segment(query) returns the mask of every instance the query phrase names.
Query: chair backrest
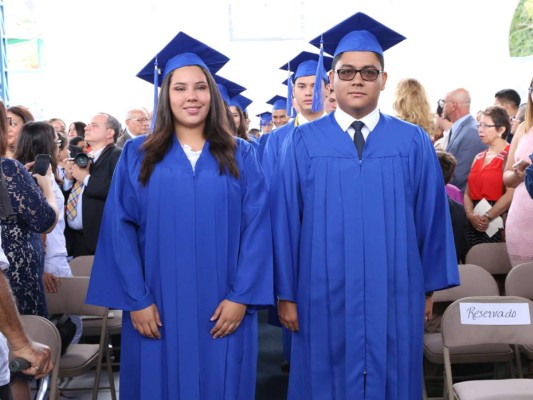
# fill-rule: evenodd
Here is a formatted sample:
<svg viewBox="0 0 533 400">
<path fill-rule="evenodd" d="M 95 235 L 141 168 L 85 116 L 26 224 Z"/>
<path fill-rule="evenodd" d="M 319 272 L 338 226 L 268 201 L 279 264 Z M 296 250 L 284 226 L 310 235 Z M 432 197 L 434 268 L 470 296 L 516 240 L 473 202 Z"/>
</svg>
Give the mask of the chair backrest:
<svg viewBox="0 0 533 400">
<path fill-rule="evenodd" d="M 75 276 L 85 276 L 90 277 L 94 260 L 94 255 L 86 255 L 80 256 L 74 258 L 69 261 L 69 264 L 71 268 L 72 274 Z"/>
<path fill-rule="evenodd" d="M 72 276 L 74 277 L 64 277 L 60 278 L 60 285 L 56 293 L 46 293 L 46 297 L 48 306 L 48 310 L 50 314 L 58 314 L 81 315 L 103 317 L 107 317 L 107 307 L 86 304 L 85 301 L 89 283 L 89 277 Z"/>
<path fill-rule="evenodd" d="M 451 302 L 469 296 L 495 296 L 499 295 L 499 292 L 497 284 L 493 276 L 485 269 L 477 265 L 467 264 L 460 264 L 458 266 L 461 284 L 459 286 L 440 291 L 436 291 L 433 298 L 433 302 Z"/>
<path fill-rule="evenodd" d="M 472 247 L 466 255 L 465 264 L 473 264 L 478 265 L 484 268 L 494 275 L 501 274 L 506 274 L 510 271 L 512 267 L 507 250 L 506 243 L 482 243 Z"/>
<path fill-rule="evenodd" d="M 526 298 L 515 296 L 474 296 L 457 300 L 448 307 L 443 316 L 441 324 L 441 329 L 443 345 L 447 348 L 480 344 L 500 343 L 511 344 L 524 344 L 533 345 L 533 309 L 533 302 Z M 463 324 L 461 321 L 461 309 L 459 305 L 463 303 L 487 303 L 496 305 L 510 303 L 523 303 L 528 305 L 529 313 L 530 323 L 525 325 L 483 325 Z"/>
<path fill-rule="evenodd" d="M 57 387 L 59 366 L 61 354 L 61 337 L 55 325 L 47 319 L 36 315 L 22 315 L 20 316 L 22 324 L 24 330 L 31 340 L 47 345 L 51 351 L 51 359 L 54 365 L 51 375 L 50 388 L 50 399 L 55 399 L 57 395 Z"/>
<path fill-rule="evenodd" d="M 505 284 L 505 293 L 509 296 L 519 296 L 533 300 L 533 262 L 528 262 L 516 266 L 510 271 L 506 277 Z"/>
</svg>

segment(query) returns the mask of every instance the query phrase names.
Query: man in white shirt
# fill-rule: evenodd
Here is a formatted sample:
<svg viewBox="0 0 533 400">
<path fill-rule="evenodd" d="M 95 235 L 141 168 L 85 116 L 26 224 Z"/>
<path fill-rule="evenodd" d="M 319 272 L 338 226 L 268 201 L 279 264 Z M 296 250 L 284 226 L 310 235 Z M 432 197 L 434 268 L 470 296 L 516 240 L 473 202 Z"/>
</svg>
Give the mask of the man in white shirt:
<svg viewBox="0 0 533 400">
<path fill-rule="evenodd" d="M 11 393 L 9 385 L 10 375 L 8 367 L 9 359 L 9 351 L 8 344 L 12 351 L 14 357 L 20 357 L 30 362 L 31 367 L 23 371 L 25 374 L 34 375 L 38 378 L 42 377 L 49 373 L 53 367 L 50 349 L 46 346 L 39 343 L 33 342 L 28 338 L 23 330 L 15 303 L 7 280 L 2 272 L 10 266 L 1 245 L 1 236 L 0 238 L 0 275 L 0 400 L 11 400 Z"/>
</svg>

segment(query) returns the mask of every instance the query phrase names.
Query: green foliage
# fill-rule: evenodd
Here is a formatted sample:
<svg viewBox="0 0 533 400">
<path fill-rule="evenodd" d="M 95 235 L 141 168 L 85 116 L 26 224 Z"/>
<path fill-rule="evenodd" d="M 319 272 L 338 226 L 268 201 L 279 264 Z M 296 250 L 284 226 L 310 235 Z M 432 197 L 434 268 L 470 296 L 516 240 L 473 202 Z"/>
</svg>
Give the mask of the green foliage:
<svg viewBox="0 0 533 400">
<path fill-rule="evenodd" d="M 517 6 L 511 25 L 509 36 L 509 48 L 511 57 L 524 57 L 533 55 L 533 0 L 521 0 Z"/>
</svg>

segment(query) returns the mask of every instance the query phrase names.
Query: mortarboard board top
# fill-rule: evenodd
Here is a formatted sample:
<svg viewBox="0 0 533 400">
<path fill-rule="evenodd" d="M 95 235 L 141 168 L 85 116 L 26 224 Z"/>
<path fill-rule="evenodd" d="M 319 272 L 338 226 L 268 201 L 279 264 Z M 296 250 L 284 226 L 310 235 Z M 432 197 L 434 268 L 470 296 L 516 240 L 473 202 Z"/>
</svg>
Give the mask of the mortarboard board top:
<svg viewBox="0 0 533 400">
<path fill-rule="evenodd" d="M 234 106 L 239 108 L 243 111 L 245 111 L 248 106 L 252 103 L 252 100 L 251 100 L 244 96 L 240 94 L 238 94 L 238 95 L 232 98 L 231 99 L 229 103 L 230 106 Z"/>
<path fill-rule="evenodd" d="M 260 124 L 261 126 L 266 125 L 272 121 L 272 113 L 267 111 L 256 115 L 256 116 L 260 118 Z"/>
<path fill-rule="evenodd" d="M 230 103 L 230 99 L 236 96 L 242 92 L 246 90 L 246 88 L 218 75 L 215 75 L 214 78 L 216 82 L 222 98 L 228 105 Z"/>
<path fill-rule="evenodd" d="M 230 59 L 226 56 L 203 43 L 193 38 L 182 32 L 179 32 L 163 49 L 159 51 L 137 75 L 137 77 L 159 86 L 165 77 L 173 70 L 181 67 L 193 65 L 198 65 L 208 69 L 213 74 L 219 71 Z M 160 78 L 157 78 L 154 73 L 156 62 L 159 70 L 163 71 Z"/>
<path fill-rule="evenodd" d="M 360 12 L 353 15 L 309 42 L 319 48 L 322 39 L 324 52 L 336 56 L 344 52 L 351 51 L 370 51 L 382 55 L 384 51 L 404 40 L 405 37 L 396 32 L 365 14 Z"/>
<path fill-rule="evenodd" d="M 316 75 L 317 68 L 320 55 L 311 52 L 303 51 L 294 58 L 287 63 L 283 65 L 280 69 L 287 71 L 288 70 L 294 72 L 292 76 L 292 80 L 294 81 L 300 77 Z M 325 71 L 329 71 L 331 69 L 333 58 L 328 56 L 323 56 L 323 62 Z M 322 78 L 327 81 L 329 80 L 326 74 Z"/>
<path fill-rule="evenodd" d="M 272 106 L 272 111 L 279 110 L 286 110 L 287 108 L 287 98 L 279 95 L 277 95 L 267 101 L 267 104 L 271 104 Z"/>
</svg>

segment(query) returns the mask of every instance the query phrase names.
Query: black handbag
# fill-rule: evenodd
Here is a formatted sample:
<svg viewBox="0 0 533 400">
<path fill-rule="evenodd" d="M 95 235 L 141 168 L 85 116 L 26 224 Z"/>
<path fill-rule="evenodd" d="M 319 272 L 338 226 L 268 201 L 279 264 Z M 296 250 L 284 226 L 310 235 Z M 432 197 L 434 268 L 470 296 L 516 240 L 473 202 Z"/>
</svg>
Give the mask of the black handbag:
<svg viewBox="0 0 533 400">
<path fill-rule="evenodd" d="M 77 327 L 68 315 L 64 314 L 54 314 L 48 319 L 55 325 L 58 330 L 61 337 L 61 356 L 65 353 L 67 349 L 75 335 Z"/>
</svg>

